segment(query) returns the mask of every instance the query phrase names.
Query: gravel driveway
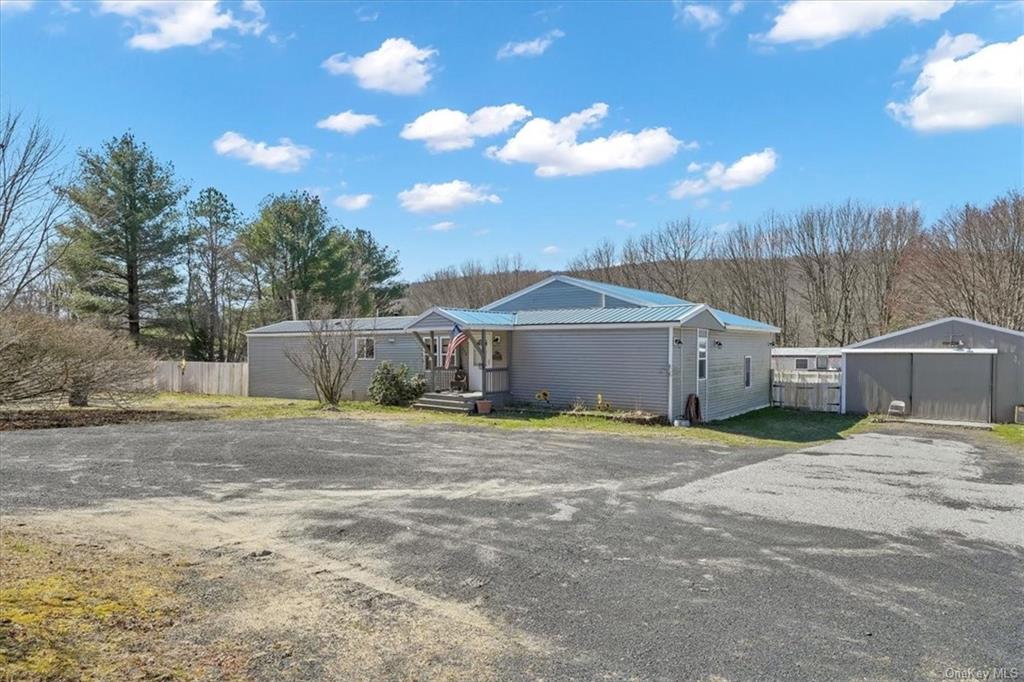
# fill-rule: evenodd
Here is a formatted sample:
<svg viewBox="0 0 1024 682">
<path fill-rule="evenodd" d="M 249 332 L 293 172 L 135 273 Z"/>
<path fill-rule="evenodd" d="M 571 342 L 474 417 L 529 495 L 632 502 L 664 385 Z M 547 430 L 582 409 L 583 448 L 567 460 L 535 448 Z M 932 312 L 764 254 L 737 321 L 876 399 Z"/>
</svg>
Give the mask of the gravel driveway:
<svg viewBox="0 0 1024 682">
<path fill-rule="evenodd" d="M 210 624 L 245 637 L 295 641 L 297 654 L 253 673 L 265 677 L 313 678 L 369 670 L 384 676 L 700 679 L 948 678 L 955 671 L 1024 667 L 1024 455 L 971 432 L 900 429 L 862 435 L 795 452 L 544 431 L 512 431 L 355 420 L 295 420 L 272 422 L 205 422 L 66 429 L 0 434 L 3 515 L 19 522 L 113 535 L 169 551 L 188 552 L 238 575 L 243 594 L 203 596 L 224 601 L 222 622 Z"/>
</svg>

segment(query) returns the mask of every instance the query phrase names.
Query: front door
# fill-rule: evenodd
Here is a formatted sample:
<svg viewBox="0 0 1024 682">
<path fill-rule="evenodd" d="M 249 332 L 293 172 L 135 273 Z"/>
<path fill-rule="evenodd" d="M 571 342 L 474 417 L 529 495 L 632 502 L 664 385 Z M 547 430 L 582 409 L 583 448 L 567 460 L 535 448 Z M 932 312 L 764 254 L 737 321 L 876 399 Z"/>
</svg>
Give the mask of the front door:
<svg viewBox="0 0 1024 682">
<path fill-rule="evenodd" d="M 483 391 L 483 375 L 482 360 L 472 342 L 467 342 L 465 346 L 467 350 L 467 356 L 469 360 L 467 369 L 468 375 L 469 391 L 474 392 Z M 475 338 L 477 337 L 472 332 L 468 332 Z"/>
</svg>

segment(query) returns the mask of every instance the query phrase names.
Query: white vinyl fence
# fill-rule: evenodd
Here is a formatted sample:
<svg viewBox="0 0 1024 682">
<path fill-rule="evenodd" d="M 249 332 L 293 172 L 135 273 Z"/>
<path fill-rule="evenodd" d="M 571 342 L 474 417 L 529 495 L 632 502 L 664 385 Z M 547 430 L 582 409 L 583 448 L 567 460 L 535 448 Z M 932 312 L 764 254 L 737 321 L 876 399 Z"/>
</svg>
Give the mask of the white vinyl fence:
<svg viewBox="0 0 1024 682">
<path fill-rule="evenodd" d="M 839 412 L 841 400 L 841 371 L 772 370 L 772 405 L 776 406 L 824 412 Z"/>
<path fill-rule="evenodd" d="M 246 396 L 248 392 L 248 364 L 244 362 L 223 363 L 186 361 L 183 367 L 180 361 L 159 361 L 157 365 L 154 379 L 157 390 L 171 392 Z"/>
</svg>

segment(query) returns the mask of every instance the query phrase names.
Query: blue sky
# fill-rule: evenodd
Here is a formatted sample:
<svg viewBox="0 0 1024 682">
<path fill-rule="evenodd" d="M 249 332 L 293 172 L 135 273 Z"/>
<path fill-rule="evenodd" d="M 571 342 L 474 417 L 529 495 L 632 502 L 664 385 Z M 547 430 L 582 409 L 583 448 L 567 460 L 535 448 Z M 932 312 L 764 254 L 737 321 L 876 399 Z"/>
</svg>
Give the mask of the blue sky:
<svg viewBox="0 0 1024 682">
<path fill-rule="evenodd" d="M 802 3 L 282 3 L 0 2 L 0 95 L 4 106 L 39 115 L 74 148 L 91 147 L 130 128 L 196 190 L 211 184 L 221 189 L 248 215 L 266 194 L 305 188 L 319 193 L 340 224 L 368 229 L 398 251 L 409 279 L 450 263 L 520 253 L 534 266 L 557 269 L 581 249 L 605 238 L 616 240 L 688 214 L 717 232 L 761 215 L 849 197 L 870 202 L 917 202 L 930 220 L 958 202 L 981 202 L 1022 183 L 1021 91 L 1024 86 L 1024 14 L 1020 3 L 947 2 Z"/>
</svg>

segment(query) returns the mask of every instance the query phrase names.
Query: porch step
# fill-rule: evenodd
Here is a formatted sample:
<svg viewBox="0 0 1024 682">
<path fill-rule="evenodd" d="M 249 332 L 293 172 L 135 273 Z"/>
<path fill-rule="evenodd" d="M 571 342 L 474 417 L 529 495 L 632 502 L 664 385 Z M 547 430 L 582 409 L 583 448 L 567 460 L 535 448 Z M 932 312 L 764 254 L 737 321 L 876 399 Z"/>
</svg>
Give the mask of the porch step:
<svg viewBox="0 0 1024 682">
<path fill-rule="evenodd" d="M 468 397 L 457 394 L 428 393 L 425 394 L 413 404 L 413 408 L 447 412 L 470 413 L 475 409 L 475 401 L 479 398 L 475 397 Z"/>
</svg>

